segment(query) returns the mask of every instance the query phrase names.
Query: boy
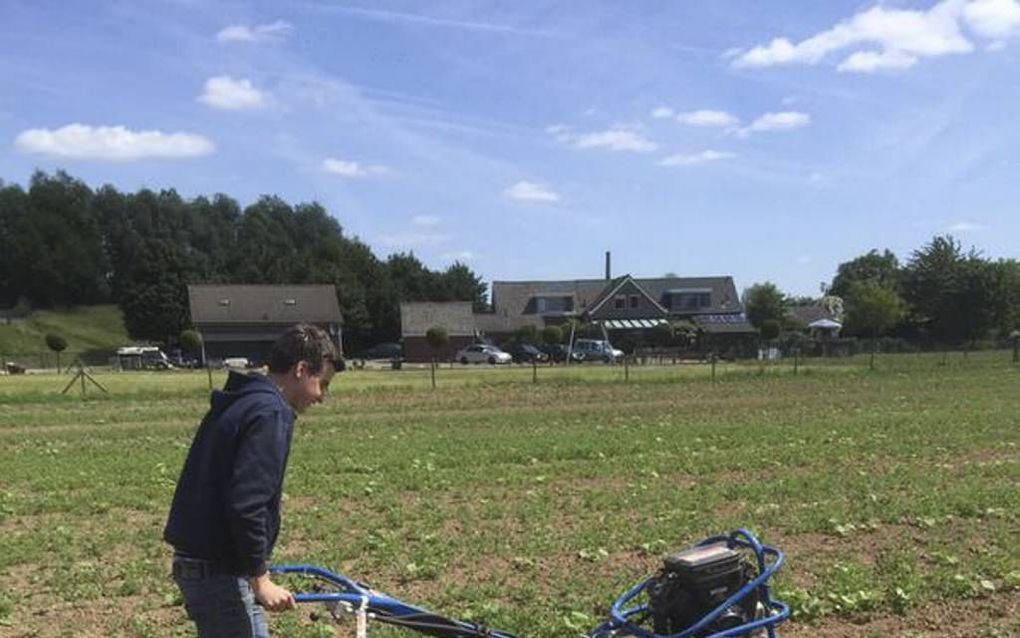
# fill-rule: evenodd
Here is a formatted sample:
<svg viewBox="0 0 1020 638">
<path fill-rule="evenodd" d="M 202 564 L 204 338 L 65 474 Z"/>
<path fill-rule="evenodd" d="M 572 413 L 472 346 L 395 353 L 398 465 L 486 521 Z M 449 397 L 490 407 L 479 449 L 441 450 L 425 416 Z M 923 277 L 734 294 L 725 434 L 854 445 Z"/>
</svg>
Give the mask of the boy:
<svg viewBox="0 0 1020 638">
<path fill-rule="evenodd" d="M 279 531 L 282 487 L 296 415 L 322 400 L 335 372 L 343 369 L 343 362 L 327 333 L 314 325 L 297 324 L 278 338 L 271 350 L 268 375 L 230 373 L 223 390 L 212 392 L 211 407 L 198 428 L 178 482 L 164 533 L 165 540 L 174 546 L 173 577 L 181 590 L 188 616 L 196 625 L 199 638 L 225 637 L 266 638 L 270 635 L 262 608 L 276 612 L 294 607 L 294 595 L 271 581 L 266 567 Z"/>
</svg>

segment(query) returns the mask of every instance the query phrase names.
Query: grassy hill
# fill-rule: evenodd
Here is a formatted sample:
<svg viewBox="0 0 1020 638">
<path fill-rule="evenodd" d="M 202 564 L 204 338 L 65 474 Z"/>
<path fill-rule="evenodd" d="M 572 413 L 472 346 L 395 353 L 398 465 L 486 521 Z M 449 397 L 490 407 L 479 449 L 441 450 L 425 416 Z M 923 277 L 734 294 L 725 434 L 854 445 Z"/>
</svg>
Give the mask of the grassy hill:
<svg viewBox="0 0 1020 638">
<path fill-rule="evenodd" d="M 67 341 L 68 347 L 65 354 L 109 352 L 120 346 L 131 343 L 124 326 L 120 310 L 114 305 L 86 306 L 71 309 L 33 312 L 27 319 L 8 324 L 0 319 L 0 357 L 16 353 L 23 354 L 49 352 L 44 341 L 46 334 L 53 333 L 60 335 Z"/>
</svg>

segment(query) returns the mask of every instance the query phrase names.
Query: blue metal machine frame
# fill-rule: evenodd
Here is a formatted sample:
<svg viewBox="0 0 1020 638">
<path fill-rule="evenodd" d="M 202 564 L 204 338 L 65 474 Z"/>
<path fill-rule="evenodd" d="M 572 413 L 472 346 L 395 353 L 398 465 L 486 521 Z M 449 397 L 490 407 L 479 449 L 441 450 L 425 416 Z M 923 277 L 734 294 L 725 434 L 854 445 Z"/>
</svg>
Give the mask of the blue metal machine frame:
<svg viewBox="0 0 1020 638">
<path fill-rule="evenodd" d="M 638 638 L 694 638 L 728 609 L 756 590 L 764 607 L 763 616 L 745 624 L 708 635 L 703 638 L 727 638 L 752 635 L 765 629 L 769 638 L 776 638 L 775 627 L 789 617 L 790 610 L 787 604 L 772 599 L 768 581 L 783 564 L 785 556 L 779 549 L 762 544 L 750 531 L 739 529 L 729 534 L 711 537 L 697 543 L 695 547 L 724 543 L 731 548 L 751 551 L 754 555 L 758 570 L 758 575 L 696 623 L 681 632 L 667 636 L 655 633 L 639 625 L 635 618 L 647 616 L 648 603 L 623 608 L 646 590 L 653 580 L 649 577 L 624 593 L 612 604 L 608 619 L 586 634 L 591 638 L 607 638 L 631 636 Z M 333 587 L 336 591 L 298 593 L 294 596 L 298 603 L 324 603 L 338 605 L 353 613 L 361 612 L 373 620 L 406 628 L 441 638 L 517 638 L 513 634 L 491 629 L 485 626 L 443 616 L 408 604 L 341 575 L 313 565 L 281 565 L 270 567 L 271 572 L 283 574 L 298 574 L 315 578 Z"/>
</svg>

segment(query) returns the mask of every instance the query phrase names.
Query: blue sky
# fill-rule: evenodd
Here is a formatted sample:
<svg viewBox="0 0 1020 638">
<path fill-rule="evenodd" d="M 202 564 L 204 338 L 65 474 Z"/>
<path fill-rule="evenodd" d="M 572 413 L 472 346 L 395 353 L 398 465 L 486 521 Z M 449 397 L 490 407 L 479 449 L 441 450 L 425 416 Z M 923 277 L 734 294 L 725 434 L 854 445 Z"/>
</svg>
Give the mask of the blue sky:
<svg viewBox="0 0 1020 638">
<path fill-rule="evenodd" d="M 733 275 L 739 288 L 768 279 L 793 294 L 815 294 L 839 263 L 874 248 L 890 248 L 903 259 L 936 234 L 951 233 L 991 257 L 1017 257 L 1020 244 L 1020 64 L 1020 4 L 1015 0 L 956 0 L 883 3 L 731 0 L 612 2 L 344 2 L 333 0 L 279 3 L 133 2 L 56 2 L 5 0 L 0 3 L 0 179 L 25 184 L 34 169 L 64 169 L 95 187 L 108 182 L 123 190 L 174 188 L 186 196 L 224 192 L 247 204 L 262 194 L 277 194 L 293 203 L 316 200 L 380 255 L 411 250 L 433 268 L 462 259 L 487 280 L 601 277 L 604 251 L 612 250 L 614 274 Z"/>
</svg>

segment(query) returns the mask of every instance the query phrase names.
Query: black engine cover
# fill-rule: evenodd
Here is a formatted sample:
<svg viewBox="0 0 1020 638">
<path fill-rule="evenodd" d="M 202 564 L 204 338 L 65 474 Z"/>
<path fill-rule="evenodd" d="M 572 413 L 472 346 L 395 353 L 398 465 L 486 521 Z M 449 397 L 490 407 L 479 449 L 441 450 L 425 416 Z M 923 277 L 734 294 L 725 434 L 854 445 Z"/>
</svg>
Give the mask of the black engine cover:
<svg viewBox="0 0 1020 638">
<path fill-rule="evenodd" d="M 655 633 L 662 635 L 676 634 L 694 625 L 740 589 L 752 577 L 750 568 L 742 554 L 721 543 L 691 549 L 665 557 L 663 570 L 654 578 L 648 589 L 649 603 Z M 707 635 L 745 623 L 754 617 L 758 600 L 757 592 L 753 591 L 726 611 L 698 635 Z"/>
</svg>

